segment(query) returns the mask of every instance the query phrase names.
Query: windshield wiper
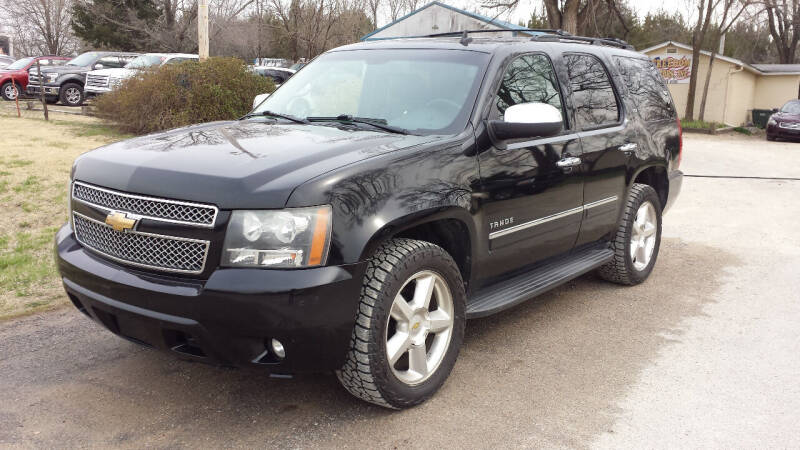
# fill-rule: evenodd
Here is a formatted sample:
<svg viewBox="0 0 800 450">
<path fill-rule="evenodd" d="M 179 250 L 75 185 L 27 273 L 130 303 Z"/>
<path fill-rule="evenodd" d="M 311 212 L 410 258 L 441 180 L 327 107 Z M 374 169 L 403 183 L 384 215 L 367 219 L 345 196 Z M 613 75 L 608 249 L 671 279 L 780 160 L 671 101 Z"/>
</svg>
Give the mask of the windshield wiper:
<svg viewBox="0 0 800 450">
<path fill-rule="evenodd" d="M 291 115 L 277 113 L 270 111 L 262 111 L 255 113 L 250 113 L 244 116 L 243 118 L 253 117 L 258 116 L 266 116 L 280 118 L 296 123 L 302 124 L 306 124 L 310 123 L 308 120 L 299 118 Z"/>
<path fill-rule="evenodd" d="M 321 122 L 326 121 L 351 123 L 366 124 L 385 131 L 393 133 L 406 135 L 411 134 L 408 130 L 394 126 L 388 125 L 386 119 L 374 118 L 355 117 L 345 114 L 344 114 L 333 117 L 307 117 L 308 121 L 313 122 L 317 121 Z"/>
</svg>

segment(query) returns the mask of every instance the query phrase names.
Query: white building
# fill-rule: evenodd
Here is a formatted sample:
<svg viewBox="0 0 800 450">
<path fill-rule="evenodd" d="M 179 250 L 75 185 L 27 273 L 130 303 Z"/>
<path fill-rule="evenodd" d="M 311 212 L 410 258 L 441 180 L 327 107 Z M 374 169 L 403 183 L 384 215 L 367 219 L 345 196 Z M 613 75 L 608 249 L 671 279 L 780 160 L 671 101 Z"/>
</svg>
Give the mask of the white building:
<svg viewBox="0 0 800 450">
<path fill-rule="evenodd" d="M 361 40 L 376 40 L 403 37 L 423 36 L 440 33 L 454 32 L 468 30 L 525 30 L 525 27 L 513 24 L 457 8 L 438 1 L 434 1 L 364 36 Z M 496 35 L 496 33 L 485 33 L 489 35 Z M 509 36 L 507 32 L 501 35 Z"/>
</svg>

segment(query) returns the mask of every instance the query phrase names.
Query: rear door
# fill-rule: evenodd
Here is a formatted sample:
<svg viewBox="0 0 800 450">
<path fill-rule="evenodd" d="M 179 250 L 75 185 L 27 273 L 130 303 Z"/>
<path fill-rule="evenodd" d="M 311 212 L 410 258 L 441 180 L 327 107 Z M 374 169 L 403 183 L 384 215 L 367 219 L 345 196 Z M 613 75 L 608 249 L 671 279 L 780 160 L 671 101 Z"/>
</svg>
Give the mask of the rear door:
<svg viewBox="0 0 800 450">
<path fill-rule="evenodd" d="M 582 146 L 583 198 L 583 220 L 576 246 L 596 241 L 615 229 L 626 191 L 626 172 L 628 157 L 636 150 L 638 135 L 625 117 L 620 95 L 612 81 L 605 63 L 596 55 L 584 53 L 564 53 L 563 58 L 571 94 L 571 101 L 575 116 L 575 123 Z"/>
<path fill-rule="evenodd" d="M 513 56 L 504 68 L 503 77 L 492 104 L 488 119 L 501 119 L 508 106 L 520 103 L 535 102 L 547 103 L 557 108 L 564 118 L 564 131 L 557 136 L 508 142 L 505 148 L 492 147 L 479 151 L 479 156 L 482 190 L 487 197 L 483 202 L 483 210 L 487 221 L 489 254 L 485 275 L 490 276 L 500 274 L 570 250 L 574 243 L 581 221 L 583 187 L 579 172 L 570 167 L 562 168 L 558 166 L 559 161 L 571 158 L 577 159 L 581 153 L 579 138 L 572 129 L 564 111 L 562 92 L 549 56 L 543 53 L 529 53 Z"/>
</svg>

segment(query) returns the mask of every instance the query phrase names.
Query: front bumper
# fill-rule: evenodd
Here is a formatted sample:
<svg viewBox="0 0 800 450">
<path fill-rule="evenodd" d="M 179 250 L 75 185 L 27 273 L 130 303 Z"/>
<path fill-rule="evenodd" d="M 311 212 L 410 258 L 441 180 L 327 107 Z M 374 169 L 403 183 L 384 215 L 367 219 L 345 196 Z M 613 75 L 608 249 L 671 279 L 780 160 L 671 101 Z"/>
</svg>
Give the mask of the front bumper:
<svg viewBox="0 0 800 450">
<path fill-rule="evenodd" d="M 79 310 L 114 333 L 129 340 L 170 352 L 183 359 L 240 367 L 263 367 L 276 374 L 324 371 L 340 368 L 344 363 L 355 321 L 365 263 L 300 270 L 218 269 L 206 280 L 200 280 L 152 274 L 111 262 L 84 249 L 76 240 L 69 226 L 65 224 L 56 235 L 55 249 L 57 266 L 69 298 Z M 267 350 L 272 338 L 281 341 L 287 354 L 283 360 Z"/>
<path fill-rule="evenodd" d="M 84 93 L 87 95 L 91 95 L 95 96 L 110 92 L 112 91 L 112 89 L 107 87 L 102 87 L 90 86 L 88 85 L 84 87 Z"/>
<path fill-rule="evenodd" d="M 674 170 L 669 172 L 668 179 L 669 184 L 668 189 L 667 201 L 662 213 L 666 213 L 671 207 L 674 203 L 680 193 L 684 174 L 679 170 Z"/>
<path fill-rule="evenodd" d="M 800 129 L 787 128 L 781 127 L 776 124 L 774 125 L 768 125 L 766 131 L 766 132 L 770 137 L 787 139 L 794 140 L 800 139 Z"/>
<path fill-rule="evenodd" d="M 45 95 L 52 96 L 58 96 L 60 91 L 60 86 L 50 86 L 44 85 L 44 91 Z M 25 92 L 29 95 L 39 95 L 41 92 L 41 86 L 37 85 L 28 85 Z"/>
</svg>

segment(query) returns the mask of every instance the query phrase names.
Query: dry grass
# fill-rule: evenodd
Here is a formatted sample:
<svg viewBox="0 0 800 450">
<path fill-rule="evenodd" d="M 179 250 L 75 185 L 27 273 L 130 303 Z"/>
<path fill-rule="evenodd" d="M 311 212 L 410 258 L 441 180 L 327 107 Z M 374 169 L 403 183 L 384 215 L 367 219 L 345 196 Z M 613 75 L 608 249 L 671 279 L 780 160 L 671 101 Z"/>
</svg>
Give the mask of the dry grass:
<svg viewBox="0 0 800 450">
<path fill-rule="evenodd" d="M 87 117 L 53 113 L 49 123 L 41 119 L 19 118 L 4 108 L 0 111 L 0 202 L 0 306 L 0 320 L 64 304 L 67 300 L 58 281 L 52 256 L 52 243 L 55 232 L 66 220 L 67 183 L 73 160 L 81 153 L 122 138 L 98 120 Z"/>
</svg>

